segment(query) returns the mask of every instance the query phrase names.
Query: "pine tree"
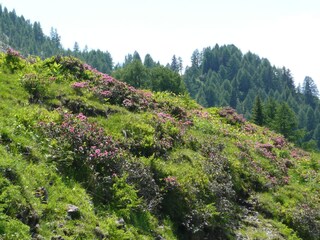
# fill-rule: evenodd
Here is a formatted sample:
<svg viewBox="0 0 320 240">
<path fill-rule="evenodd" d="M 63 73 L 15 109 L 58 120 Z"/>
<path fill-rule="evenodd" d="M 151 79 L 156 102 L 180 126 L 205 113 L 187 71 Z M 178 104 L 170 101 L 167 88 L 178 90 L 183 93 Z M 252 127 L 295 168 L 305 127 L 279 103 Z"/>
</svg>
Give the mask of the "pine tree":
<svg viewBox="0 0 320 240">
<path fill-rule="evenodd" d="M 231 94 L 229 104 L 232 108 L 236 109 L 237 107 L 237 100 L 238 102 L 237 95 L 237 91 L 233 88 L 231 92 Z"/>
<path fill-rule="evenodd" d="M 55 48 L 60 49 L 62 47 L 61 44 L 61 38 L 58 33 L 57 30 L 58 29 L 51 28 L 50 35 L 51 40 L 53 43 Z"/>
<path fill-rule="evenodd" d="M 178 73 L 179 71 L 179 64 L 178 60 L 175 55 L 173 55 L 171 64 L 170 67 L 172 71 L 173 69 L 173 71 Z"/>
<path fill-rule="evenodd" d="M 199 90 L 196 97 L 196 101 L 201 105 L 204 107 L 207 107 L 208 105 L 207 100 L 206 102 L 206 97 L 203 85 Z"/>
<path fill-rule="evenodd" d="M 308 107 L 307 114 L 307 122 L 306 127 L 308 131 L 313 131 L 315 129 L 316 125 L 316 121 L 314 113 L 314 110 L 310 107 Z"/>
<path fill-rule="evenodd" d="M 269 98 L 265 104 L 264 108 L 265 118 L 265 123 L 267 126 L 272 128 L 273 125 L 275 120 L 276 115 L 276 111 L 278 107 L 278 104 L 275 99 L 271 98 Z"/>
<path fill-rule="evenodd" d="M 318 149 L 320 149 L 320 125 L 319 123 L 315 129 L 314 133 L 313 138 L 316 140 Z"/>
<path fill-rule="evenodd" d="M 75 42 L 74 44 L 73 51 L 76 55 L 80 52 L 80 48 L 78 42 Z"/>
<path fill-rule="evenodd" d="M 287 103 L 283 102 L 277 107 L 274 123 L 274 129 L 278 132 L 284 135 L 287 139 L 291 140 L 295 140 L 294 130 L 295 130 L 297 126 L 297 122 L 296 117 L 294 113 Z"/>
<path fill-rule="evenodd" d="M 144 66 L 147 68 L 151 68 L 155 66 L 156 65 L 152 58 L 150 54 L 146 54 L 144 60 Z"/>
<path fill-rule="evenodd" d="M 183 61 L 181 57 L 178 57 L 178 66 L 180 74 L 181 75 L 182 75 L 183 67 Z"/>
<path fill-rule="evenodd" d="M 316 100 L 319 95 L 319 92 L 315 83 L 311 77 L 306 76 L 304 80 L 303 87 L 303 93 L 305 97 L 305 103 L 309 105 L 314 108 L 315 108 L 316 104 Z"/>
<path fill-rule="evenodd" d="M 127 66 L 128 64 L 132 63 L 133 59 L 133 58 L 132 54 L 127 54 L 129 55 L 125 56 L 125 61 L 124 59 L 123 67 Z"/>
<path fill-rule="evenodd" d="M 191 60 L 191 67 L 198 68 L 196 69 L 200 68 L 201 62 L 201 55 L 198 49 L 197 49 L 192 53 Z"/>
<path fill-rule="evenodd" d="M 254 105 L 252 111 L 252 121 L 256 124 L 261 126 L 264 125 L 265 121 L 265 119 L 263 107 L 259 94 L 255 99 Z"/>
<path fill-rule="evenodd" d="M 140 55 L 136 50 L 133 55 L 133 61 L 137 60 L 141 62 L 142 64 L 142 61 Z"/>
<path fill-rule="evenodd" d="M 229 80 L 232 80 L 237 74 L 239 70 L 240 66 L 240 61 L 236 54 L 232 55 L 227 64 L 227 75 Z"/>
</svg>

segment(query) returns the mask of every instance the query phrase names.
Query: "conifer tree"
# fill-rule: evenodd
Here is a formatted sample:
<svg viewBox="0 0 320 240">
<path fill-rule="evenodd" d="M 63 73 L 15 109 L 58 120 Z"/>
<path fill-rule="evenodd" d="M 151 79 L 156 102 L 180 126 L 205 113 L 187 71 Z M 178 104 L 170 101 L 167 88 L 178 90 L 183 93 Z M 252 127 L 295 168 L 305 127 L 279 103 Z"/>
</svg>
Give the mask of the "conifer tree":
<svg viewBox="0 0 320 240">
<path fill-rule="evenodd" d="M 178 60 L 175 55 L 173 55 L 171 64 L 170 67 L 172 71 L 173 69 L 173 71 L 178 73 L 179 71 L 179 64 Z"/>
<path fill-rule="evenodd" d="M 319 123 L 315 129 L 313 137 L 317 143 L 317 146 L 320 150 L 320 125 Z"/>
<path fill-rule="evenodd" d="M 141 62 L 142 62 L 140 55 L 136 50 L 133 55 L 133 61 L 137 60 Z"/>
<path fill-rule="evenodd" d="M 156 65 L 152 58 L 150 54 L 146 54 L 144 60 L 144 66 L 147 68 L 151 68 L 155 66 Z"/>
<path fill-rule="evenodd" d="M 305 101 L 306 103 L 307 104 L 314 108 L 316 105 L 316 100 L 319 95 L 319 92 L 315 83 L 311 77 L 307 76 L 306 76 L 304 80 L 303 87 L 303 93 L 305 97 Z"/>
<path fill-rule="evenodd" d="M 204 87 L 202 86 L 199 90 L 196 97 L 196 101 L 201 105 L 205 107 L 209 106 L 208 105 L 206 98 L 205 91 L 204 92 Z"/>
<path fill-rule="evenodd" d="M 295 140 L 294 131 L 295 130 L 297 126 L 297 122 L 296 117 L 294 113 L 287 103 L 283 102 L 277 107 L 274 124 L 274 129 L 278 132 L 284 135 L 287 139 L 291 140 Z"/>
<path fill-rule="evenodd" d="M 252 121 L 256 124 L 261 126 L 264 125 L 265 121 L 265 119 L 263 107 L 259 94 L 255 99 L 254 105 L 252 111 Z"/>
</svg>

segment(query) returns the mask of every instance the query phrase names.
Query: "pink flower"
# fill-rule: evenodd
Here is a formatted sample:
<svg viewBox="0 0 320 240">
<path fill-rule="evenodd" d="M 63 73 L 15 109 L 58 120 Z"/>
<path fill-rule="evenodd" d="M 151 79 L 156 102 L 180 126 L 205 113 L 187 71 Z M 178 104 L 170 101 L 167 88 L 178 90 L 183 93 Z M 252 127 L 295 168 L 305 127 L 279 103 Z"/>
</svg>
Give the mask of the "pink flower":
<svg viewBox="0 0 320 240">
<path fill-rule="evenodd" d="M 126 107 L 131 107 L 133 104 L 132 100 L 128 99 L 126 99 L 123 101 L 123 105 Z"/>
<path fill-rule="evenodd" d="M 7 54 L 13 56 L 19 57 L 22 58 L 22 57 L 19 52 L 11 48 L 8 48 L 7 50 Z"/>
<path fill-rule="evenodd" d="M 86 82 L 76 82 L 72 84 L 72 87 L 76 89 L 77 88 L 84 88 L 88 86 L 88 83 Z"/>
<path fill-rule="evenodd" d="M 77 116 L 77 118 L 81 120 L 82 121 L 86 120 L 87 118 L 83 113 L 79 113 Z"/>
<path fill-rule="evenodd" d="M 107 84 L 113 82 L 114 80 L 112 77 L 106 74 L 102 74 L 103 81 L 104 79 L 106 84 L 107 82 Z"/>
<path fill-rule="evenodd" d="M 104 96 L 108 97 L 112 95 L 112 92 L 107 90 L 103 91 L 102 91 L 99 93 L 103 96 Z"/>
</svg>

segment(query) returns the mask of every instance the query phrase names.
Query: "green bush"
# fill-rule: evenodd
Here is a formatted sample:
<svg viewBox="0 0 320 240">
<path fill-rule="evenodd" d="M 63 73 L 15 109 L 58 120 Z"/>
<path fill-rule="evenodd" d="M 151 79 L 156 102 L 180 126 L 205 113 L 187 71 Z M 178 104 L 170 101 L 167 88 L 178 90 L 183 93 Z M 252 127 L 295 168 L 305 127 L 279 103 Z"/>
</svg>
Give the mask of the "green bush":
<svg viewBox="0 0 320 240">
<path fill-rule="evenodd" d="M 25 67 L 26 64 L 19 52 L 16 51 L 10 48 L 7 51 L 4 62 L 6 67 L 10 72 L 10 73 L 14 73 L 21 70 Z"/>
</svg>

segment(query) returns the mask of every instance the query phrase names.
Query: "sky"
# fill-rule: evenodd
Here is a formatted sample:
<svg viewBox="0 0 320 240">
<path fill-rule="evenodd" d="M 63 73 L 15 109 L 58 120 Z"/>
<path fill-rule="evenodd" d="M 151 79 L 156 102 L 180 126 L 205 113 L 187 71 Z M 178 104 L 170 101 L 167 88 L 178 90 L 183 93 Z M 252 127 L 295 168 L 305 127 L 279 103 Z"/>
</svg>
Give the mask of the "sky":
<svg viewBox="0 0 320 240">
<path fill-rule="evenodd" d="M 165 64 L 170 63 L 173 55 L 182 57 L 184 66 L 190 65 L 190 59 L 194 50 L 211 46 L 229 44 L 234 44 L 244 53 L 250 51 L 258 55 L 262 58 L 267 58 L 273 66 L 290 68 L 296 84 L 303 82 L 305 76 L 311 76 L 320 90 L 320 33 L 320 0 L 187 0 L 65 0 L 0 0 L 1 5 L 9 10 L 15 9 L 17 15 L 22 15 L 32 22 L 36 21 L 41 23 L 41 27 L 45 34 L 49 35 L 51 27 L 55 28 L 60 36 L 63 47 L 72 49 L 76 41 L 82 50 L 86 45 L 91 49 L 97 49 L 110 52 L 114 63 L 123 62 L 126 55 L 137 50 L 143 59 L 148 52 L 155 61 Z"/>
</svg>

